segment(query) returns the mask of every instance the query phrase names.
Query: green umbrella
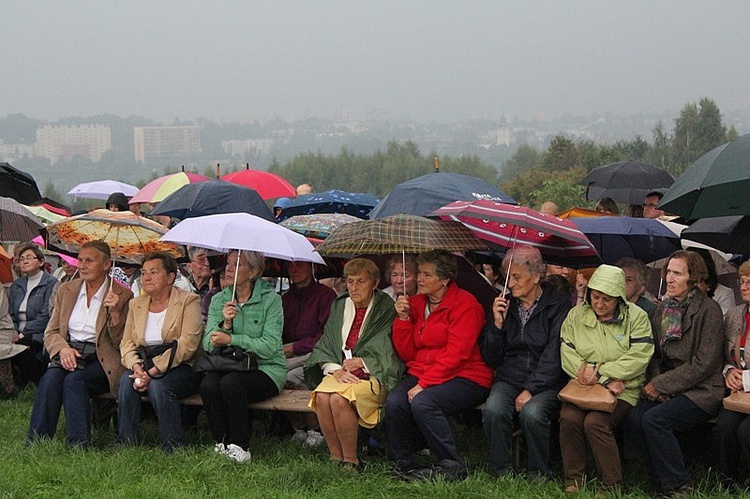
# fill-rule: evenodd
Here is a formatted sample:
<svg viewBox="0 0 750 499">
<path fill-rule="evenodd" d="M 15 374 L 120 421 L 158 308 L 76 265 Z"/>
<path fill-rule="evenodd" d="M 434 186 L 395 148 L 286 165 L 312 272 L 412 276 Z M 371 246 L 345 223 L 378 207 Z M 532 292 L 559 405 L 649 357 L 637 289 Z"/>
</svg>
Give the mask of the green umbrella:
<svg viewBox="0 0 750 499">
<path fill-rule="evenodd" d="M 659 204 L 660 209 L 682 216 L 687 219 L 736 215 L 750 215 L 750 161 L 750 133 L 714 149 L 705 154 L 689 166 L 666 193 Z"/>
</svg>

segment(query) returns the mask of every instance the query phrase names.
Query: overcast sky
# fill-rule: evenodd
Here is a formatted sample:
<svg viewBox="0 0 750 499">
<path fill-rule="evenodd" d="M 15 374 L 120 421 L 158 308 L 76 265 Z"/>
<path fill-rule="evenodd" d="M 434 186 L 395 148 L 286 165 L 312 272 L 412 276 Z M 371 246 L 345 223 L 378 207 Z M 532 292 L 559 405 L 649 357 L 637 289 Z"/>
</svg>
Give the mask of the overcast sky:
<svg viewBox="0 0 750 499">
<path fill-rule="evenodd" d="M 611 112 L 621 115 L 678 110 L 687 102 L 710 96 L 723 111 L 750 107 L 750 66 L 748 62 L 750 6 L 749 1 L 477 1 L 403 0 L 389 1 L 177 0 L 80 1 L 1 0 L 2 40 L 0 47 L 0 117 L 13 113 L 54 120 L 62 116 L 99 114 L 138 115 L 166 122 L 204 117 L 247 121 L 277 115 L 287 120 L 307 116 L 336 117 L 344 109 L 363 119 L 374 110 L 393 118 L 438 121 L 517 115 L 524 118 Z"/>
</svg>

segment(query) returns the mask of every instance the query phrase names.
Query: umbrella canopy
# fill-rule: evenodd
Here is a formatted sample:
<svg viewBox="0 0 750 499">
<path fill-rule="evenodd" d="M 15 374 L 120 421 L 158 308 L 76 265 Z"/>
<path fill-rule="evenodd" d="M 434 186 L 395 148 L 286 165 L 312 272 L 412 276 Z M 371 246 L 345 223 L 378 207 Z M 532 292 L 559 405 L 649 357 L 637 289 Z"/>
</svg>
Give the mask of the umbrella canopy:
<svg viewBox="0 0 750 499">
<path fill-rule="evenodd" d="M 373 210 L 370 214 L 370 219 L 381 218 L 400 213 L 424 216 L 449 203 L 457 200 L 472 201 L 478 199 L 488 199 L 493 201 L 511 204 L 518 204 L 514 199 L 480 178 L 454 173 L 446 173 L 438 171 L 424 175 L 397 185 Z"/>
<path fill-rule="evenodd" d="M 402 214 L 375 220 L 366 220 L 345 224 L 339 227 L 325 240 L 317 248 L 322 255 L 358 255 L 363 254 L 418 253 L 433 249 L 443 249 L 451 251 L 486 250 L 488 246 L 483 242 L 466 227 L 460 223 L 451 221 L 433 220 L 418 216 Z"/>
<path fill-rule="evenodd" d="M 623 161 L 595 168 L 582 179 L 580 184 L 586 186 L 585 196 L 587 200 L 597 200 L 605 197 L 609 197 L 619 202 L 631 205 L 642 205 L 647 194 L 656 190 L 669 188 L 674 182 L 674 177 L 665 170 L 648 164 L 636 161 Z"/>
<path fill-rule="evenodd" d="M 280 222 L 280 225 L 309 238 L 324 239 L 328 237 L 332 231 L 344 224 L 359 221 L 359 218 L 345 214 L 321 213 L 322 214 L 302 215 L 297 215 Z"/>
<path fill-rule="evenodd" d="M 0 197 L 9 197 L 23 204 L 30 204 L 36 202 L 42 197 L 35 180 L 31 175 L 15 168 L 8 163 L 2 162 L 0 165 Z"/>
<path fill-rule="evenodd" d="M 750 216 L 727 216 L 723 217 L 712 217 L 699 219 L 683 230 L 681 236 L 685 239 L 698 242 L 707 245 L 725 252 L 746 255 L 750 255 Z"/>
<path fill-rule="evenodd" d="M 431 214 L 442 218 L 458 221 L 470 228 L 480 238 L 489 243 L 491 247 L 499 249 L 509 249 L 517 245 L 526 244 L 536 247 L 542 253 L 546 262 L 576 268 L 596 266 L 602 262 L 593 245 L 572 220 L 566 220 L 550 215 L 545 215 L 527 207 L 512 205 L 485 200 L 475 201 L 456 201 L 436 210 Z"/>
<path fill-rule="evenodd" d="M 139 203 L 157 203 L 162 201 L 168 196 L 183 186 L 189 184 L 203 182 L 210 179 L 205 176 L 193 173 L 179 172 L 154 179 L 138 191 L 129 201 L 130 204 Z"/>
<path fill-rule="evenodd" d="M 324 264 L 324 261 L 305 237 L 279 225 L 247 213 L 226 213 L 186 219 L 179 223 L 160 239 L 161 241 L 198 246 L 224 252 L 231 250 L 243 250 L 258 251 L 269 257 L 293 261 L 305 261 Z"/>
<path fill-rule="evenodd" d="M 178 258 L 185 257 L 184 249 L 175 244 L 159 242 L 159 238 L 168 231 L 165 227 L 149 219 L 138 216 L 129 211 L 115 212 L 104 209 L 99 209 L 88 213 L 68 218 L 47 226 L 47 238 L 49 247 L 73 255 L 77 255 L 82 245 L 89 241 L 102 240 L 109 245 L 116 262 L 140 265 L 143 256 L 150 251 L 165 251 Z"/>
<path fill-rule="evenodd" d="M 367 193 L 352 193 L 339 190 L 330 190 L 324 192 L 302 195 L 292 200 L 288 206 L 284 208 L 281 216 L 282 220 L 294 216 L 327 213 L 347 214 L 362 219 L 367 219 L 369 214 L 379 201 L 375 195 Z"/>
<path fill-rule="evenodd" d="M 621 216 L 571 218 L 580 230 L 586 235 L 596 248 L 603 262 L 609 264 L 615 264 L 621 257 L 632 257 L 648 263 L 666 256 L 681 248 L 679 236 L 659 221 L 654 219 L 636 218 Z"/>
<path fill-rule="evenodd" d="M 132 185 L 117 181 L 111 180 L 101 180 L 99 181 L 89 182 L 78 184 L 67 193 L 75 198 L 81 198 L 107 200 L 112 193 L 121 192 L 127 197 L 131 197 L 135 195 L 139 189 Z"/>
<path fill-rule="evenodd" d="M 0 241 L 12 241 L 23 242 L 28 241 L 39 234 L 39 229 L 43 228 L 44 226 L 35 215 L 13 198 L 4 197 L 0 197 Z"/>
<path fill-rule="evenodd" d="M 162 201 L 152 212 L 153 215 L 164 215 L 184 219 L 224 213 L 249 213 L 274 222 L 273 214 L 256 191 L 246 187 L 220 180 L 210 180 L 201 183 L 185 185 Z"/>
<path fill-rule="evenodd" d="M 67 217 L 51 211 L 43 206 L 25 206 L 29 211 L 36 215 L 39 220 L 46 224 L 53 223 L 61 220 Z"/>
<path fill-rule="evenodd" d="M 251 169 L 246 164 L 246 169 L 224 175 L 220 178 L 222 180 L 254 189 L 258 192 L 262 199 L 267 200 L 282 197 L 293 197 L 297 194 L 295 188 L 287 181 L 278 175 L 265 171 Z"/>
<path fill-rule="evenodd" d="M 750 133 L 714 149 L 702 156 L 687 168 L 666 193 L 659 204 L 659 209 L 682 216 L 686 219 L 693 219 L 737 215 L 750 215 Z"/>
</svg>

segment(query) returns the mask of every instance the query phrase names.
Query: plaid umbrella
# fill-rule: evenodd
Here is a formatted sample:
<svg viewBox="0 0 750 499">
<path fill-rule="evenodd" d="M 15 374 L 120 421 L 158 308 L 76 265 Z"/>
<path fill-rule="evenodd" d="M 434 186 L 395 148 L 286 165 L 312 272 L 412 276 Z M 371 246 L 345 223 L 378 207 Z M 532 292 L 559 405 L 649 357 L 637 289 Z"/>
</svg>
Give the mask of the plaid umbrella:
<svg viewBox="0 0 750 499">
<path fill-rule="evenodd" d="M 517 245 L 526 244 L 538 248 L 547 262 L 576 268 L 596 266 L 601 263 L 595 247 L 571 220 L 565 220 L 552 215 L 546 215 L 529 208 L 486 200 L 456 201 L 434 211 L 431 215 L 439 216 L 443 219 L 459 221 L 471 229 L 477 236 L 496 248 L 509 249 Z"/>
<path fill-rule="evenodd" d="M 418 253 L 433 249 L 442 249 L 450 251 L 487 250 L 487 246 L 467 228 L 458 222 L 436 220 L 432 220 L 419 216 L 403 214 L 377 219 L 354 222 L 342 225 L 332 232 L 330 236 L 317 247 L 321 254 L 330 256 L 335 255 L 382 254 L 395 253 Z"/>
<path fill-rule="evenodd" d="M 48 242 L 51 248 L 77 256 L 82 245 L 89 241 L 103 240 L 111 247 L 114 261 L 122 263 L 140 264 L 143 256 L 150 251 L 165 251 L 178 258 L 185 257 L 184 249 L 177 244 L 160 242 L 159 238 L 167 232 L 167 228 L 149 219 L 140 217 L 129 211 L 121 212 L 114 212 L 104 209 L 99 209 L 86 214 L 71 217 L 47 226 Z"/>
<path fill-rule="evenodd" d="M 39 234 L 39 229 L 44 226 L 33 213 L 14 199 L 5 197 L 0 197 L 0 241 L 18 241 L 23 242 L 28 241 Z"/>
<path fill-rule="evenodd" d="M 350 215 L 341 213 L 337 214 L 331 213 L 318 213 L 320 214 L 302 215 L 297 215 L 286 219 L 278 224 L 309 238 L 324 239 L 328 237 L 335 229 L 344 224 L 361 221 L 361 219 Z"/>
</svg>

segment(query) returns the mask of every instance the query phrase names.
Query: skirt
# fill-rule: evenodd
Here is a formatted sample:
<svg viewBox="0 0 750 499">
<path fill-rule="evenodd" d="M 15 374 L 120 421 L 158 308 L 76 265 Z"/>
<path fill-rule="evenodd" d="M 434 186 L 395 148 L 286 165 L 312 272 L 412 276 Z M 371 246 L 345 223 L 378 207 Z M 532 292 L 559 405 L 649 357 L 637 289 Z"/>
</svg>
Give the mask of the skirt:
<svg viewBox="0 0 750 499">
<path fill-rule="evenodd" d="M 374 428 L 380 420 L 380 411 L 385 401 L 386 391 L 373 376 L 368 380 L 362 380 L 358 383 L 340 383 L 331 375 L 324 377 L 323 381 L 312 391 L 309 405 L 315 412 L 316 406 L 316 393 L 336 393 L 348 400 L 353 404 L 358 415 L 359 425 L 366 428 Z"/>
</svg>

